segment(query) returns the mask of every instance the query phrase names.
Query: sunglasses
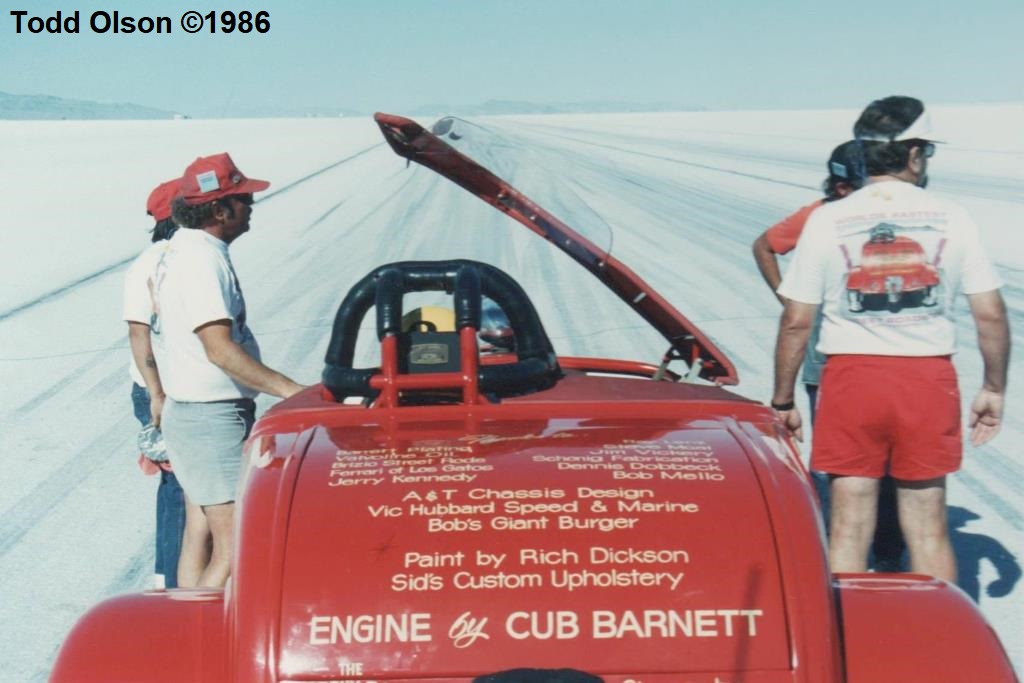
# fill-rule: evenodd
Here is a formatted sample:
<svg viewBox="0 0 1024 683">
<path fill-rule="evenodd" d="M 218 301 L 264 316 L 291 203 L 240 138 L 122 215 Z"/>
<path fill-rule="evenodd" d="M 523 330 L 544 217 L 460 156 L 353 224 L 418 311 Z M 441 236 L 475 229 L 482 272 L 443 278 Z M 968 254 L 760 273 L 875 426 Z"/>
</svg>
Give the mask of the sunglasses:
<svg viewBox="0 0 1024 683">
<path fill-rule="evenodd" d="M 909 146 L 913 147 L 917 147 L 921 149 L 921 153 L 924 158 L 930 158 L 935 155 L 936 148 L 935 144 L 926 140 L 916 140 Z"/>
<path fill-rule="evenodd" d="M 247 206 L 251 206 L 254 202 L 253 194 L 238 194 L 236 195 L 230 195 L 230 198 L 243 204 Z"/>
</svg>

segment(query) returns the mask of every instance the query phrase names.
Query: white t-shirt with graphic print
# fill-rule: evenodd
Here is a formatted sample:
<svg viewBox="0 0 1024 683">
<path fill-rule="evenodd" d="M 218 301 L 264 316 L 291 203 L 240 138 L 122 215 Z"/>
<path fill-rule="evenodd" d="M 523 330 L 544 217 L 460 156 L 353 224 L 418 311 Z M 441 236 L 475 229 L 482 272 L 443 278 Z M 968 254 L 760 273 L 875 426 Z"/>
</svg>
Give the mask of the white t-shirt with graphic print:
<svg viewBox="0 0 1024 683">
<path fill-rule="evenodd" d="M 963 208 L 909 183 L 896 180 L 871 183 L 843 199 L 823 205 L 811 214 L 777 293 L 798 302 L 823 305 L 824 316 L 817 350 L 825 354 L 858 354 L 904 356 L 937 356 L 953 354 L 955 347 L 954 298 L 958 293 L 973 294 L 998 289 L 1002 285 L 981 242 L 978 228 Z"/>
<path fill-rule="evenodd" d="M 123 320 L 127 322 L 136 322 L 150 325 L 153 309 L 150 285 L 157 264 L 168 245 L 168 241 L 160 241 L 150 245 L 138 255 L 129 267 L 125 275 L 123 295 Z M 145 388 L 145 382 L 129 350 L 129 373 L 133 382 Z"/>
<path fill-rule="evenodd" d="M 208 360 L 203 346 L 195 330 L 206 323 L 226 319 L 231 320 L 231 337 L 255 359 L 260 360 L 259 347 L 247 325 L 244 297 L 231 263 L 226 243 L 202 230 L 182 228 L 176 231 L 155 270 L 154 283 L 154 316 L 151 331 L 159 341 L 153 346 L 166 395 L 178 402 L 203 402 L 254 397 L 260 392 L 236 382 L 222 370 Z"/>
</svg>

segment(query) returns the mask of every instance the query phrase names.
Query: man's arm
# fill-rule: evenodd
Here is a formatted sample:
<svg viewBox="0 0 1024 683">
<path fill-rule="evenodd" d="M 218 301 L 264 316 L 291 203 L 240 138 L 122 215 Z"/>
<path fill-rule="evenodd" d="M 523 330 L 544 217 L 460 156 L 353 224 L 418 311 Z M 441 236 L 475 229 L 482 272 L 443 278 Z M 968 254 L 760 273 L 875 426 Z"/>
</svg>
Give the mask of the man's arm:
<svg viewBox="0 0 1024 683">
<path fill-rule="evenodd" d="M 262 392 L 283 398 L 287 398 L 305 388 L 282 374 L 264 365 L 251 356 L 231 338 L 231 321 L 226 319 L 210 322 L 194 330 L 202 343 L 208 359 L 237 382 Z"/>
<path fill-rule="evenodd" d="M 776 254 L 769 242 L 766 231 L 759 236 L 753 243 L 752 248 L 754 259 L 763 278 L 784 306 L 787 300 L 776 292 L 782 279 Z"/>
<path fill-rule="evenodd" d="M 144 380 L 150 399 L 150 410 L 153 423 L 159 428 L 165 396 L 151 345 L 150 326 L 144 323 L 133 321 L 128 321 L 129 331 L 129 343 L 133 359 Z"/>
<path fill-rule="evenodd" d="M 772 403 L 781 405 L 795 402 L 794 389 L 798 372 L 803 360 L 807 344 L 817 313 L 818 305 L 786 300 L 784 310 L 780 319 L 775 356 L 775 382 Z M 799 412 L 794 408 L 790 410 L 779 410 L 780 417 L 797 440 L 802 441 L 802 422 Z"/>
<path fill-rule="evenodd" d="M 977 326 L 978 342 L 984 364 L 983 384 L 972 404 L 969 425 L 972 429 L 971 442 L 977 446 L 985 443 L 994 437 L 1001 428 L 1004 397 L 1007 381 L 1007 373 L 1010 349 L 1010 336 L 1005 304 L 1000 293 L 999 289 L 968 295 L 971 312 Z"/>
</svg>

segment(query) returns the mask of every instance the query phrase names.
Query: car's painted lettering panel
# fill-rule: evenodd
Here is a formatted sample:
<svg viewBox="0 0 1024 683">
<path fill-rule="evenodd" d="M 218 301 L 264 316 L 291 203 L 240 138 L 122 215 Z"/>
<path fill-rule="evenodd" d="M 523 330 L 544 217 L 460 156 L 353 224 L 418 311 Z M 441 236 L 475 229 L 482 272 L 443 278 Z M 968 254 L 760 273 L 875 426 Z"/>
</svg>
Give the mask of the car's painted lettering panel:
<svg viewBox="0 0 1024 683">
<path fill-rule="evenodd" d="M 561 421 L 499 424 L 465 438 L 465 425 L 432 425 L 406 440 L 369 427 L 319 433 L 309 450 L 294 503 L 283 594 L 281 672 L 288 677 L 312 670 L 344 674 L 337 662 L 360 662 L 361 676 L 430 675 L 511 668 L 572 666 L 597 672 L 611 666 L 651 672 L 788 668 L 787 638 L 772 536 L 755 476 L 735 441 L 722 429 L 685 429 L 658 420 L 638 429 L 636 421 Z"/>
</svg>

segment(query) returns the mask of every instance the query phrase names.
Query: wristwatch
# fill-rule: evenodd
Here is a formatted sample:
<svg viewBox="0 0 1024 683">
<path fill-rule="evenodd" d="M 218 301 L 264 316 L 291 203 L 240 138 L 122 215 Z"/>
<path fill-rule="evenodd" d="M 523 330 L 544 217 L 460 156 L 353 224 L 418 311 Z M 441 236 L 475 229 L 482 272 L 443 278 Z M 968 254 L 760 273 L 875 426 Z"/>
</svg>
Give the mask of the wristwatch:
<svg viewBox="0 0 1024 683">
<path fill-rule="evenodd" d="M 777 411 L 789 411 L 795 409 L 795 402 L 792 400 L 784 403 L 777 403 L 773 401 L 770 403 L 771 407 Z"/>
</svg>

